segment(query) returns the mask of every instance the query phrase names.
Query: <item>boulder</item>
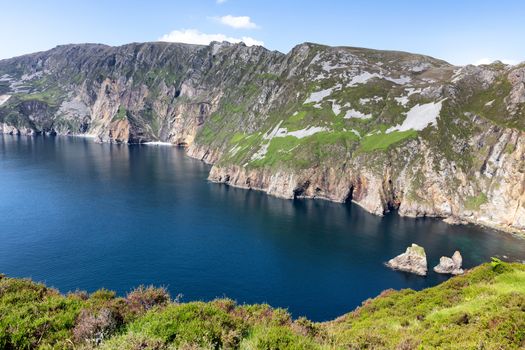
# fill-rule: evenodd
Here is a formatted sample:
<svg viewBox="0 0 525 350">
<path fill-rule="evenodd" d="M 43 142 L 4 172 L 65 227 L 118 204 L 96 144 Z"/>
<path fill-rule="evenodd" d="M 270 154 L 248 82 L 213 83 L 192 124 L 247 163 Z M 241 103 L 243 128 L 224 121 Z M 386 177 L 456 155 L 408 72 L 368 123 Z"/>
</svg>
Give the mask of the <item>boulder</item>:
<svg viewBox="0 0 525 350">
<path fill-rule="evenodd" d="M 424 248 L 416 244 L 412 244 L 411 246 L 406 249 L 405 253 L 401 254 L 390 260 L 385 264 L 390 268 L 398 270 L 412 273 L 423 276 L 426 276 L 427 272 L 427 263 L 426 254 Z"/>
<path fill-rule="evenodd" d="M 447 274 L 457 275 L 465 273 L 463 272 L 465 271 L 461 268 L 462 264 L 462 257 L 459 251 L 455 251 L 455 252 L 451 258 L 445 256 L 441 257 L 438 265 L 433 268 L 436 273 Z"/>
</svg>

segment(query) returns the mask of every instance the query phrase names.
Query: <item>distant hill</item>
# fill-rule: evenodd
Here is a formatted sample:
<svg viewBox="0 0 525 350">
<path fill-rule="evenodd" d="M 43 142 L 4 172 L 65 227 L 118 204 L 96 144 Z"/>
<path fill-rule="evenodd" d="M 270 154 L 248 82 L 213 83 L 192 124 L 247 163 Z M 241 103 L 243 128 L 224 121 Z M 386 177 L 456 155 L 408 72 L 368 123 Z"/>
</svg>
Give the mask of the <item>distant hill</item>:
<svg viewBox="0 0 525 350">
<path fill-rule="evenodd" d="M 257 189 L 283 198 L 308 197 L 342 202 L 351 200 L 379 216 L 395 208 L 401 215 L 442 217 L 451 222 L 472 222 L 523 233 L 525 222 L 525 65 L 510 66 L 497 62 L 490 65 L 457 67 L 432 57 L 402 52 L 345 47 L 331 47 L 309 43 L 300 44 L 286 54 L 255 46 L 215 42 L 206 46 L 156 42 L 131 44 L 118 47 L 94 44 L 60 46 L 51 50 L 0 61 L 0 132 L 15 134 L 91 134 L 101 142 L 132 143 L 163 141 L 186 147 L 189 155 L 214 164 L 209 180 L 246 188 Z"/>
</svg>

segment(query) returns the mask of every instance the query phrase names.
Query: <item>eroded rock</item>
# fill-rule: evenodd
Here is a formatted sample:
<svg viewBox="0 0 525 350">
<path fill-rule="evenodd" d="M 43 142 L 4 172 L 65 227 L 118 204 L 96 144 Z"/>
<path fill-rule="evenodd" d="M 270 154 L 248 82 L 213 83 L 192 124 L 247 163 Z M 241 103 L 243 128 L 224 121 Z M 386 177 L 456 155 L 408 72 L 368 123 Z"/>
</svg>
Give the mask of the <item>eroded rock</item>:
<svg viewBox="0 0 525 350">
<path fill-rule="evenodd" d="M 426 254 L 424 248 L 416 244 L 412 244 L 411 246 L 406 249 L 405 253 L 401 254 L 390 260 L 385 264 L 389 267 L 393 269 L 412 273 L 423 276 L 426 276 L 427 272 L 427 263 Z"/>
<path fill-rule="evenodd" d="M 463 272 L 465 271 L 461 268 L 462 264 L 462 257 L 459 251 L 455 251 L 455 252 L 451 258 L 445 256 L 441 257 L 438 265 L 433 268 L 436 273 L 447 274 L 457 275 L 465 273 Z"/>
</svg>

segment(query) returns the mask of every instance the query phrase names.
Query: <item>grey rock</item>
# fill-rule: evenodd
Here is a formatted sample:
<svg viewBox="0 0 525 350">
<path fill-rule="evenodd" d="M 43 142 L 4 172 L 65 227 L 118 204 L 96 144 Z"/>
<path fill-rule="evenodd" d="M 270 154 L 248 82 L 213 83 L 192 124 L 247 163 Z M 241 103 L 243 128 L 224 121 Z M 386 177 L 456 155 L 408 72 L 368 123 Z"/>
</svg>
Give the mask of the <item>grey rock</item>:
<svg viewBox="0 0 525 350">
<path fill-rule="evenodd" d="M 390 260 L 385 264 L 389 267 L 393 269 L 412 273 L 423 276 L 426 276 L 427 272 L 427 263 L 426 254 L 424 248 L 416 244 L 412 244 L 411 246 L 406 249 L 405 253 L 401 254 Z"/>
<path fill-rule="evenodd" d="M 459 251 L 455 251 L 452 257 L 452 259 L 456 265 L 460 268 L 461 268 L 462 264 L 462 257 Z"/>
<path fill-rule="evenodd" d="M 438 265 L 433 268 L 436 273 L 445 274 L 459 275 L 464 273 L 464 270 L 460 267 L 462 267 L 462 257 L 459 251 L 455 251 L 452 258 L 446 257 L 445 256 L 441 257 Z"/>
</svg>

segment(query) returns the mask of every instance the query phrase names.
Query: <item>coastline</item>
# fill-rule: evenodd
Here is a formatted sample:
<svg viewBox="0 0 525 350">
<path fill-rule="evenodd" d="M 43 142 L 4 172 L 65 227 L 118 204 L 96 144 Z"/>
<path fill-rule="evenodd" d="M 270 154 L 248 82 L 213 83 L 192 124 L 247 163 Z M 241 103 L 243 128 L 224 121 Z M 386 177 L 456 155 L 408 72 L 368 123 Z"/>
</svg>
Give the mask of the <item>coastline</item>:
<svg viewBox="0 0 525 350">
<path fill-rule="evenodd" d="M 496 224 L 486 220 L 477 220 L 467 217 L 428 215 L 401 215 L 398 210 L 394 210 L 396 214 L 405 217 L 419 218 L 430 217 L 440 219 L 444 222 L 450 225 L 461 225 L 470 224 L 508 234 L 521 239 L 525 239 L 525 231 L 505 225 Z M 218 157 L 218 151 L 208 150 L 203 151 L 199 146 L 194 145 L 188 146 L 184 146 L 169 142 L 155 141 L 147 141 L 149 142 L 133 143 L 126 142 L 120 144 L 133 145 L 140 145 L 161 147 L 161 146 L 182 148 L 187 157 L 201 161 L 206 164 L 214 166 Z M 213 169 L 211 167 L 208 177 L 208 181 L 233 187 L 246 190 L 253 190 L 265 193 L 267 195 L 283 199 L 291 200 L 295 198 L 301 198 L 317 200 L 324 200 L 336 203 L 344 203 L 345 201 L 323 196 L 311 196 L 303 194 L 297 197 L 292 194 L 288 196 L 272 193 L 268 188 L 251 185 L 245 186 L 227 181 L 218 180 L 210 176 Z M 95 142 L 106 143 L 111 143 L 109 142 L 94 140 L 99 136 L 92 134 L 57 134 L 53 136 L 66 137 L 73 137 L 91 139 Z M 384 212 L 376 209 L 372 210 L 364 204 L 352 199 L 351 202 L 359 206 L 369 213 L 378 216 L 384 216 Z M 4 135 L 19 136 L 29 136 L 34 137 L 43 136 L 47 136 L 42 133 L 38 134 L 23 134 L 3 133 Z"/>
</svg>

